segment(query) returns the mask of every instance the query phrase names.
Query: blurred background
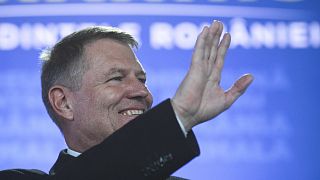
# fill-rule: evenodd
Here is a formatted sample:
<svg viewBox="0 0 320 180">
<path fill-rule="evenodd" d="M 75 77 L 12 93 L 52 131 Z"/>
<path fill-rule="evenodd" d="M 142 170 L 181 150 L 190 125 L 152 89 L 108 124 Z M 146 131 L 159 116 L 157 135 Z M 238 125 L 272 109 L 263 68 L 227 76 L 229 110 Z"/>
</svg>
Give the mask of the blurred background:
<svg viewBox="0 0 320 180">
<path fill-rule="evenodd" d="M 202 27 L 209 24 L 215 19 L 223 22 L 226 30 L 232 34 L 232 44 L 226 59 L 221 85 L 226 89 L 242 74 L 250 72 L 255 76 L 255 81 L 244 96 L 239 99 L 229 110 L 212 121 L 198 126 L 194 129 L 201 148 L 201 155 L 174 174 L 191 179 L 207 180 L 218 179 L 228 180 L 243 179 L 251 180 L 276 179 L 290 179 L 313 180 L 320 179 L 320 143 L 319 139 L 320 117 L 319 101 L 320 97 L 320 11 L 320 3 L 315 0 L 193 0 L 14 0 L 0 0 L 0 169 L 18 168 L 39 169 L 47 172 L 55 161 L 60 150 L 66 147 L 62 135 L 48 116 L 42 103 L 40 91 L 40 63 L 38 57 L 42 49 L 49 47 L 63 37 L 78 29 L 94 25 L 105 25 L 116 26 L 133 34 L 141 44 L 137 54 L 148 74 L 148 85 L 154 95 L 154 105 L 172 96 L 188 69 L 195 40 Z"/>
</svg>

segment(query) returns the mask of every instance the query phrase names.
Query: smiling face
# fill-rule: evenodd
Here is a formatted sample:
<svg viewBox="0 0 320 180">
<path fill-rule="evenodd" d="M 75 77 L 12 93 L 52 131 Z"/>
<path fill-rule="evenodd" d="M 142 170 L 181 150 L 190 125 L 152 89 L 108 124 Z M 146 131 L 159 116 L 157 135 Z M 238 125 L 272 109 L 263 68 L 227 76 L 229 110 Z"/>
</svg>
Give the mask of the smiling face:
<svg viewBox="0 0 320 180">
<path fill-rule="evenodd" d="M 101 142 L 111 134 L 151 107 L 152 103 L 152 96 L 146 86 L 146 75 L 141 65 L 136 58 L 132 50 L 129 46 L 110 39 L 101 39 L 85 45 L 85 52 L 83 56 L 90 67 L 83 76 L 80 90 L 72 92 L 72 102 L 74 123 L 77 124 L 72 128 L 75 128 L 73 135 L 78 136 L 76 144 L 80 147 L 73 147 L 74 150 L 83 151 Z"/>
</svg>

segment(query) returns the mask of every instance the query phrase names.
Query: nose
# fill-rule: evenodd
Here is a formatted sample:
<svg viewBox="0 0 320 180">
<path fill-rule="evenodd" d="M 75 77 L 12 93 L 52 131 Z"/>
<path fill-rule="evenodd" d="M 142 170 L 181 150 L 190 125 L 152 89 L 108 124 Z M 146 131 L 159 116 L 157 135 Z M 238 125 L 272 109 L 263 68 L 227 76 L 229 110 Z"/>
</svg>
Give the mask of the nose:
<svg viewBox="0 0 320 180">
<path fill-rule="evenodd" d="M 128 86 L 127 97 L 127 98 L 132 99 L 139 99 L 152 98 L 151 95 L 151 94 L 146 85 L 138 79 L 134 78 L 136 79 L 131 80 L 131 81 Z"/>
</svg>

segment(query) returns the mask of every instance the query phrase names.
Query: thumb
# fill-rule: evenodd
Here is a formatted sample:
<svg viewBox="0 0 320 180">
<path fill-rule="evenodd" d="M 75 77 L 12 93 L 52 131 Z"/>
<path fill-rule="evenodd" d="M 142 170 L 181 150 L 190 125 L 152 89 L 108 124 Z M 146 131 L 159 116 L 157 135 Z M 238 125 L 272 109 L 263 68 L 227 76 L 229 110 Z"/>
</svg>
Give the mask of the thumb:
<svg viewBox="0 0 320 180">
<path fill-rule="evenodd" d="M 243 94 L 252 82 L 254 79 L 254 77 L 250 74 L 246 74 L 242 76 L 232 85 L 232 87 L 225 92 L 226 102 L 227 107 L 229 107 Z"/>
</svg>

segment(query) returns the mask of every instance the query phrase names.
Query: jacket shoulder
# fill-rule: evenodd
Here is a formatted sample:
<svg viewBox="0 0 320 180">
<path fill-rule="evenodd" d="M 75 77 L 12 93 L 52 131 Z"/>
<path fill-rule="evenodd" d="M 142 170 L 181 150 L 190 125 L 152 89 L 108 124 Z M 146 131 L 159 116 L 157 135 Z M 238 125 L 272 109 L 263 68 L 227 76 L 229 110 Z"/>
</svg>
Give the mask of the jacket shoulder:
<svg viewBox="0 0 320 180">
<path fill-rule="evenodd" d="M 3 180 L 43 180 L 47 178 L 49 176 L 44 172 L 39 170 L 33 169 L 9 169 L 11 170 L 6 170 L 0 171 L 0 179 Z"/>
</svg>

